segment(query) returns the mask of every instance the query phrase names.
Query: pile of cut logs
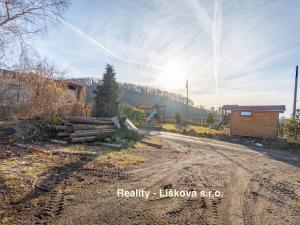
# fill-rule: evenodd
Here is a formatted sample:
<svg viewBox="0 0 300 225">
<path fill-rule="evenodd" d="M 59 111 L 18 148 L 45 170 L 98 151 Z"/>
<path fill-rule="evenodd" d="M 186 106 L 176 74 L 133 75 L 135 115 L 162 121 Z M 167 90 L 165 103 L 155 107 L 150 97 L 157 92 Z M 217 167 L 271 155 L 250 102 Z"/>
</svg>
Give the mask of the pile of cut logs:
<svg viewBox="0 0 300 225">
<path fill-rule="evenodd" d="M 110 137 L 119 129 L 113 123 L 111 118 L 87 117 L 69 117 L 71 116 L 63 118 L 60 125 L 56 125 L 55 128 L 57 131 L 57 138 L 60 140 L 50 140 L 54 143 L 62 144 L 66 144 L 69 142 L 73 143 L 90 142 L 96 141 Z"/>
</svg>

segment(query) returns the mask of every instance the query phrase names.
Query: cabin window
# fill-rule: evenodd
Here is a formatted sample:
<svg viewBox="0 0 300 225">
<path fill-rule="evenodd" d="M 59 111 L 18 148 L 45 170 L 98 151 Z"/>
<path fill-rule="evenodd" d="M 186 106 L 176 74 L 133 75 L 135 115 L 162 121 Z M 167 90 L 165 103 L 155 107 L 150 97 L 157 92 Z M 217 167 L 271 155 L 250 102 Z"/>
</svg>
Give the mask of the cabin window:
<svg viewBox="0 0 300 225">
<path fill-rule="evenodd" d="M 240 114 L 242 116 L 252 116 L 252 112 L 250 111 L 241 111 Z"/>
</svg>

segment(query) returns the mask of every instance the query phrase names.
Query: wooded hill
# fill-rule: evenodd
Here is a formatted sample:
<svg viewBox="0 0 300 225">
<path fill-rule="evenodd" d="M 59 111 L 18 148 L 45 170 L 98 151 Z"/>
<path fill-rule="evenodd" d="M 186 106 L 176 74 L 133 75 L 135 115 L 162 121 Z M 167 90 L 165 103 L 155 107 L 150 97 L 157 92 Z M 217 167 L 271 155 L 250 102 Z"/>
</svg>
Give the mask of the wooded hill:
<svg viewBox="0 0 300 225">
<path fill-rule="evenodd" d="M 166 105 L 166 117 L 173 117 L 177 111 L 184 116 L 186 112 L 186 97 L 182 95 L 166 91 L 161 90 L 157 88 L 146 86 L 139 85 L 128 83 L 118 83 L 118 87 L 120 99 L 120 102 L 134 106 L 140 104 L 159 104 Z M 87 85 L 86 97 L 86 101 L 92 103 L 94 96 L 93 91 L 100 79 L 90 78 L 79 78 L 77 79 L 72 79 L 83 84 Z M 207 110 L 198 108 L 194 106 L 194 102 L 189 98 L 189 102 L 188 113 L 189 117 L 197 119 L 205 119 L 207 115 L 208 111 Z"/>
</svg>

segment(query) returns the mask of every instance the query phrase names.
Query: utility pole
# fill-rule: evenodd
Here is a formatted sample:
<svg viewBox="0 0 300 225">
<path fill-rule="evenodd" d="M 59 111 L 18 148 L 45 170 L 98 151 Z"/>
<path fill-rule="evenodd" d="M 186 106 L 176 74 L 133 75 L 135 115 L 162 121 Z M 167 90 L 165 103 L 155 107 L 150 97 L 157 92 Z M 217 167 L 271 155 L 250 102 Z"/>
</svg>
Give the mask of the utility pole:
<svg viewBox="0 0 300 225">
<path fill-rule="evenodd" d="M 295 83 L 294 91 L 294 95 L 293 110 L 293 117 L 295 116 L 296 112 L 297 95 L 298 77 L 298 64 L 296 67 Z"/>
<path fill-rule="evenodd" d="M 187 78 L 186 85 L 187 96 L 186 103 L 186 119 L 188 119 L 188 80 Z"/>
</svg>

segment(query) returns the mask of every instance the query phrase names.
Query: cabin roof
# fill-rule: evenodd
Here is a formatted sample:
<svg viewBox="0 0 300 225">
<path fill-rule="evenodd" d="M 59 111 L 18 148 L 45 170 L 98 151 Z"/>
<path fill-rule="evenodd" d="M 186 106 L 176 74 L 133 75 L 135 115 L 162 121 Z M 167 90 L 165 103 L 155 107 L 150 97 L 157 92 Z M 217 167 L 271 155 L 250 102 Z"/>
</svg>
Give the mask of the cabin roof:
<svg viewBox="0 0 300 225">
<path fill-rule="evenodd" d="M 283 113 L 286 109 L 285 110 L 285 105 L 242 105 L 244 106 L 236 105 L 225 105 L 221 108 L 224 110 L 239 111 L 260 111 L 279 112 Z"/>
</svg>

